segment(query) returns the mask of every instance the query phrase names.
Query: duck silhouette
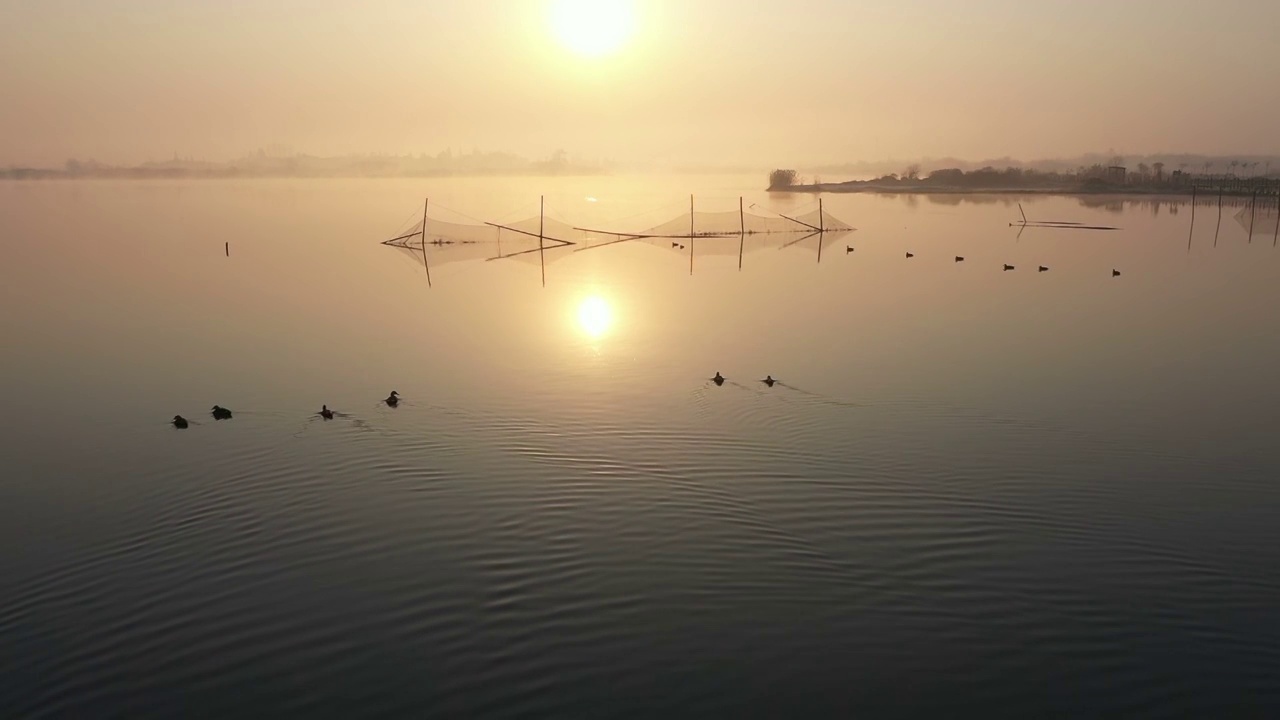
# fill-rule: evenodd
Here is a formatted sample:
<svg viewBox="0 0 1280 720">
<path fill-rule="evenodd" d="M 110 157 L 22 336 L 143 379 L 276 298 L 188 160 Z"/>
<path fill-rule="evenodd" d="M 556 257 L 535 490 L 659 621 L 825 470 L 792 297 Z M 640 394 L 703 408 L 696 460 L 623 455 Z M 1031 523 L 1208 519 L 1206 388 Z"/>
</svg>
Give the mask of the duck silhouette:
<svg viewBox="0 0 1280 720">
<path fill-rule="evenodd" d="M 395 407 L 398 405 L 399 399 L 399 393 L 393 390 L 385 400 L 385 402 L 388 406 Z"/>
<path fill-rule="evenodd" d="M 711 380 L 718 386 L 722 386 L 726 379 L 717 371 L 715 375 Z"/>
<path fill-rule="evenodd" d="M 855 250 L 855 248 L 851 246 L 846 246 L 846 254 L 851 253 Z"/>
<path fill-rule="evenodd" d="M 1113 269 L 1112 273 L 1112 277 L 1118 277 L 1121 275 L 1120 271 Z"/>
<path fill-rule="evenodd" d="M 175 415 L 172 421 L 173 426 L 178 429 L 187 429 L 189 425 L 188 421 L 180 415 Z"/>
<path fill-rule="evenodd" d="M 914 254 L 910 252 L 906 252 L 906 258 L 909 259 L 914 257 Z"/>
<path fill-rule="evenodd" d="M 1015 266 L 1007 264 L 1003 264 L 1003 269 L 1004 271 L 1008 271 L 1015 270 Z"/>
<path fill-rule="evenodd" d="M 777 380 L 773 379 L 771 375 L 767 375 L 765 379 L 761 380 L 761 382 L 769 387 L 773 387 Z"/>
<path fill-rule="evenodd" d="M 955 262 L 960 263 L 958 262 L 962 262 L 966 259 L 962 256 L 955 256 Z"/>
<path fill-rule="evenodd" d="M 332 420 L 334 417 L 334 412 L 327 408 L 327 405 L 322 405 L 322 409 L 319 414 L 323 419 L 328 420 Z"/>
<path fill-rule="evenodd" d="M 216 420 L 224 420 L 232 418 L 232 413 L 229 409 L 216 405 L 211 408 L 212 417 Z"/>
<path fill-rule="evenodd" d="M 1041 265 L 1038 269 L 1038 272 L 1046 272 L 1050 269 L 1046 266 Z"/>
</svg>

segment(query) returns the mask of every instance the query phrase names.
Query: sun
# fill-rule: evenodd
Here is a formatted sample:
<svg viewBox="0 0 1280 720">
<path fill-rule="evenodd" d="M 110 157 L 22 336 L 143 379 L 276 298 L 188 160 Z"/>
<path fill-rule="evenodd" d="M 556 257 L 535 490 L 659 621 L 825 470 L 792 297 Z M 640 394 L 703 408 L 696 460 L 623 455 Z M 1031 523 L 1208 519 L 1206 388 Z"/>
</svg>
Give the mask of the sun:
<svg viewBox="0 0 1280 720">
<path fill-rule="evenodd" d="M 549 19 L 551 28 L 562 45 L 567 49 L 581 56 L 593 58 L 602 57 L 619 51 L 630 39 L 635 30 L 635 21 L 632 0 L 551 0 Z"/>
<path fill-rule="evenodd" d="M 582 301 L 578 308 L 578 323 L 583 332 L 592 339 L 598 339 L 607 333 L 613 322 L 612 308 L 604 299 L 598 296 L 589 296 Z"/>
</svg>

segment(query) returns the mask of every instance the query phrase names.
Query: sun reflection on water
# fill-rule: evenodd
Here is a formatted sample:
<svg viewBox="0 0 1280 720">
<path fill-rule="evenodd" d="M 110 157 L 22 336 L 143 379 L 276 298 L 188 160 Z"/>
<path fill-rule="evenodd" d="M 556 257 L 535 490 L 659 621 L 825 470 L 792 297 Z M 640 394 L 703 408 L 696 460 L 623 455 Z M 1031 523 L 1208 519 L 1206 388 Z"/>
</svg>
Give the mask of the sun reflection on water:
<svg viewBox="0 0 1280 720">
<path fill-rule="evenodd" d="M 608 333 L 614 321 L 613 310 L 609 303 L 603 298 L 597 295 L 592 295 L 583 299 L 578 307 L 577 316 L 579 327 L 591 340 L 598 340 Z"/>
</svg>

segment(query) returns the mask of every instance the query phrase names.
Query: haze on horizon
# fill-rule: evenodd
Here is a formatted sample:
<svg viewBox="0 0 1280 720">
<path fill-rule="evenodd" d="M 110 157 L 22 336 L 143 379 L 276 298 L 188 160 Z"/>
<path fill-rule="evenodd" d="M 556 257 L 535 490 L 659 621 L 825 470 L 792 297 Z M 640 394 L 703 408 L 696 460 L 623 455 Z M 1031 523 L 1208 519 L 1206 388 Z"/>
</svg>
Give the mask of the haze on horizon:
<svg viewBox="0 0 1280 720">
<path fill-rule="evenodd" d="M 121 0 L 94 4 L 72 0 L 0 0 L 0 165 L 58 166 L 71 157 L 125 165 L 174 155 L 224 161 L 270 145 L 315 154 L 414 153 L 477 147 L 545 158 L 560 147 L 579 157 L 658 163 L 793 164 L 927 156 L 1044 158 L 1110 150 L 1125 153 L 1274 153 L 1280 151 L 1280 85 L 1274 71 L 1280 67 L 1280 3 L 1261 0 L 1194 1 L 1014 0 L 802 0 L 749 6 L 728 0 L 495 0 L 467 4 L 450 0 L 388 0 L 363 7 L 334 1 Z"/>
</svg>

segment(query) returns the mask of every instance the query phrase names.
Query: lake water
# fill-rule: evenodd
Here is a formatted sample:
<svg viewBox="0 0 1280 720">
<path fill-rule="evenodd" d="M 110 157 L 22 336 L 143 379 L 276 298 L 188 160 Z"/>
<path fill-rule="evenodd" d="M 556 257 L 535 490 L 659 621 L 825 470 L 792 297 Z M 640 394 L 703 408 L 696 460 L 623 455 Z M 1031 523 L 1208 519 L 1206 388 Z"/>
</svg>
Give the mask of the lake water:
<svg viewBox="0 0 1280 720">
<path fill-rule="evenodd" d="M 413 254 L 378 244 L 412 222 L 427 195 L 442 218 L 513 221 L 537 216 L 541 193 L 549 216 L 577 224 L 643 227 L 687 212 L 689 192 L 702 210 L 812 212 L 814 197 L 769 196 L 755 177 L 0 183 L 1 416 L 0 421 L 0 717 L 478 716 L 1275 716 L 1280 704 L 1280 250 L 1273 246 L 1274 211 L 1259 211 L 1251 243 L 1242 209 L 1200 205 L 1190 239 L 1187 204 L 1020 198 L 1031 218 L 1116 226 L 1118 231 L 1015 229 L 1019 198 L 826 196 L 825 210 L 858 230 L 827 244 L 750 239 L 738 269 L 738 239 L 697 239 L 693 256 L 665 240 L 558 251 L 542 276 L 536 253 L 492 261 L 486 245 L 431 248 L 431 283 Z M 215 402 L 236 412 L 229 422 L 209 418 Z M 315 416 L 322 403 L 344 414 L 328 423 Z M 166 424 L 177 413 L 194 421 L 182 432 Z M 379 403 L 393 389 L 404 397 L 397 409 Z"/>
</svg>

